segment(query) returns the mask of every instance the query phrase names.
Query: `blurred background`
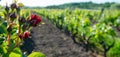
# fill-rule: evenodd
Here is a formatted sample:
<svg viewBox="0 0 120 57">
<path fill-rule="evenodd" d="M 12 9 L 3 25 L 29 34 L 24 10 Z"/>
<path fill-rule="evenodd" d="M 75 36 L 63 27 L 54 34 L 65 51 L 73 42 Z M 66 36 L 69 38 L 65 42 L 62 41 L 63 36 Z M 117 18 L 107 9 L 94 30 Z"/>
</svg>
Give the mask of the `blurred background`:
<svg viewBox="0 0 120 57">
<path fill-rule="evenodd" d="M 74 9 L 75 8 L 90 9 L 99 9 L 103 7 L 104 8 L 118 8 L 119 10 L 120 6 L 120 0 L 44 0 L 46 1 L 42 0 L 18 0 L 18 2 L 22 2 L 26 7 L 31 7 L 42 8 L 40 7 L 44 8 L 42 7 L 47 8 L 57 8 L 61 9 L 68 8 Z M 12 0 L 1 0 L 0 3 L 0 5 L 5 6 L 7 2 L 7 4 L 10 4 L 14 1 Z"/>
</svg>

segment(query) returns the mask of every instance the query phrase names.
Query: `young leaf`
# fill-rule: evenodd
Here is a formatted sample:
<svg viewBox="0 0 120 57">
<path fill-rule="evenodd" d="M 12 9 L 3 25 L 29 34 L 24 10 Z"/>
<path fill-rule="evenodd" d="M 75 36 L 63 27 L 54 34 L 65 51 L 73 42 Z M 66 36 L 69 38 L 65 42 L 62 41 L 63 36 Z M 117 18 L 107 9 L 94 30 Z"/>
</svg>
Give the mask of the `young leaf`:
<svg viewBox="0 0 120 57">
<path fill-rule="evenodd" d="M 19 48 L 15 48 L 9 55 L 9 57 L 22 57 L 22 53 L 20 49 Z"/>
<path fill-rule="evenodd" d="M 19 6 L 22 7 L 25 5 L 22 3 L 18 3 Z"/>
<path fill-rule="evenodd" d="M 31 53 L 28 57 L 46 57 L 45 54 L 44 54 L 40 52 L 35 52 Z"/>
</svg>

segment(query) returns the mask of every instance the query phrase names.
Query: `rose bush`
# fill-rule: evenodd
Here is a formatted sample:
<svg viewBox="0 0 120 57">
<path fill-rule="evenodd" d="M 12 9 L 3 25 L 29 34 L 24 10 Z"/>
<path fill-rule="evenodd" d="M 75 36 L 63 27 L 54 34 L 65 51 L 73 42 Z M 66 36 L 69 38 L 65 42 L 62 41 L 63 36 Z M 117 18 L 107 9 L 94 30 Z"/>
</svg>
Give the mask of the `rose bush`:
<svg viewBox="0 0 120 57">
<path fill-rule="evenodd" d="M 34 13 L 30 12 L 30 14 L 22 14 L 21 11 L 21 7 L 24 5 L 21 3 L 17 3 L 17 1 L 13 2 L 10 6 L 6 5 L 5 8 L 5 9 L 3 13 L 2 18 L 1 17 L 0 19 L 2 19 L 2 22 L 0 24 L 0 56 L 3 57 L 24 57 L 27 55 L 23 53 L 20 49 L 21 44 L 23 44 L 24 40 L 25 39 L 30 38 L 31 35 L 30 30 L 32 27 L 38 26 L 42 19 L 40 16 Z M 28 56 L 28 57 L 32 57 L 36 55 L 36 54 L 40 57 L 45 57 L 45 55 L 43 53 L 35 52 L 29 55 Z M 4 32 L 1 32 L 2 31 Z"/>
</svg>

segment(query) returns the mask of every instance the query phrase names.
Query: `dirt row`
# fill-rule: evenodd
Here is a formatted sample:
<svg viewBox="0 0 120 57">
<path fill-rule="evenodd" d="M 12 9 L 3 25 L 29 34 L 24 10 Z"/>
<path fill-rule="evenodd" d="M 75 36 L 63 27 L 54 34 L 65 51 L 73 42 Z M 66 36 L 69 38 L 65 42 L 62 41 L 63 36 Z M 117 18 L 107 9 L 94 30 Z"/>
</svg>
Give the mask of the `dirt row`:
<svg viewBox="0 0 120 57">
<path fill-rule="evenodd" d="M 42 20 L 42 25 L 40 25 L 36 27 L 35 27 L 31 30 L 32 34 L 32 41 L 34 42 L 33 46 L 34 44 L 34 47 L 28 46 L 26 47 L 33 48 L 33 49 L 31 50 L 36 51 L 42 52 L 47 56 L 45 57 L 101 57 L 97 55 L 97 56 L 96 55 L 96 54 L 91 52 L 91 51 L 86 52 L 84 48 L 80 46 L 79 46 L 74 43 L 73 42 L 70 36 L 68 36 L 63 32 L 61 31 L 54 25 L 46 19 L 44 17 Z"/>
</svg>

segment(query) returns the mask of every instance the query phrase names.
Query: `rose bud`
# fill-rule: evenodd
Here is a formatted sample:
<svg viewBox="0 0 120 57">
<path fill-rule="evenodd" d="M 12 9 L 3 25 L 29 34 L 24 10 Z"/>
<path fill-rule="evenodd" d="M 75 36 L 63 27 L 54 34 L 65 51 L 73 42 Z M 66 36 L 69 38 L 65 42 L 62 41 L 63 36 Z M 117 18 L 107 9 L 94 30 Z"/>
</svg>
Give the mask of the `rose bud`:
<svg viewBox="0 0 120 57">
<path fill-rule="evenodd" d="M 7 29 L 7 30 L 9 34 L 12 30 L 12 27 L 10 25 Z"/>
<path fill-rule="evenodd" d="M 11 12 L 10 17 L 13 22 L 16 17 L 17 19 L 17 14 L 15 12 L 13 13 L 12 14 Z"/>
<path fill-rule="evenodd" d="M 18 13 L 20 12 L 20 8 L 19 5 L 16 9 Z"/>
<path fill-rule="evenodd" d="M 19 20 L 19 22 L 21 25 L 26 22 L 26 19 L 24 17 L 20 17 Z"/>
<path fill-rule="evenodd" d="M 10 8 L 6 5 L 5 9 L 7 13 L 8 13 L 10 9 L 8 9 Z"/>
<path fill-rule="evenodd" d="M 23 16 L 21 19 L 22 24 L 23 23 L 27 22 L 26 21 L 26 20 Z"/>
<path fill-rule="evenodd" d="M 30 34 L 30 32 L 29 31 L 25 31 L 23 34 L 23 38 L 29 38 Z"/>
<path fill-rule="evenodd" d="M 29 23 L 27 21 L 23 24 L 22 29 L 23 31 L 27 30 L 29 26 Z"/>
<path fill-rule="evenodd" d="M 17 6 L 14 2 L 12 5 L 11 3 L 11 8 L 12 10 L 18 7 Z"/>
<path fill-rule="evenodd" d="M 23 36 L 24 35 L 20 34 L 18 35 L 21 40 L 23 37 Z"/>
<path fill-rule="evenodd" d="M 31 17 L 29 21 L 32 26 L 37 26 L 41 21 L 41 17 L 37 15 L 33 14 L 29 17 Z"/>
</svg>

